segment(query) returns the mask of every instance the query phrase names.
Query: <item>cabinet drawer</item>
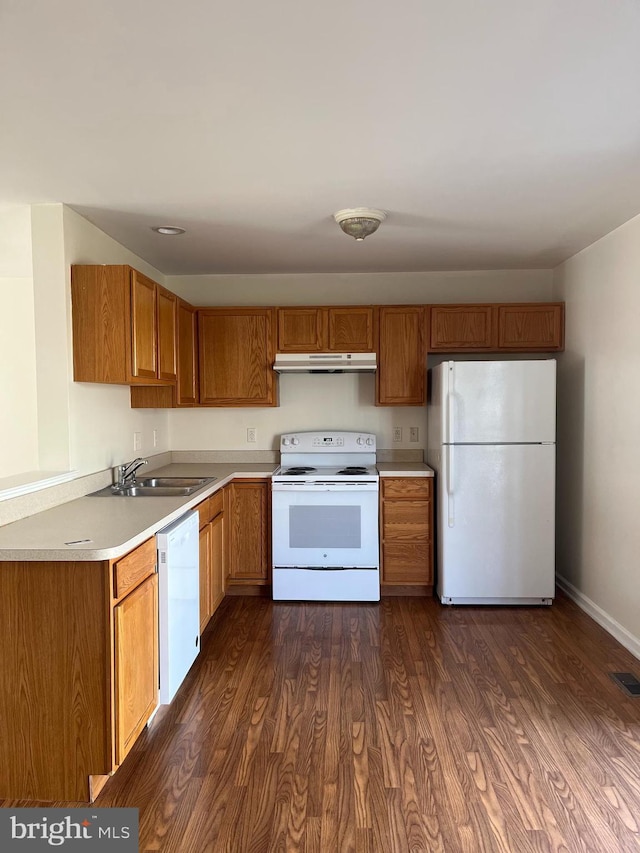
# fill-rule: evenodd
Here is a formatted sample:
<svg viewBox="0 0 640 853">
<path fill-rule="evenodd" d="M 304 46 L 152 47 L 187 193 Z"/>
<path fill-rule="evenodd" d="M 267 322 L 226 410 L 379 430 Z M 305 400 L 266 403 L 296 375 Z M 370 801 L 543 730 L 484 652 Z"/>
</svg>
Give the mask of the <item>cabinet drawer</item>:
<svg viewBox="0 0 640 853">
<path fill-rule="evenodd" d="M 114 598 L 120 598 L 136 586 L 144 579 L 155 572 L 156 560 L 156 542 L 154 536 L 117 562 L 114 567 Z"/>
<path fill-rule="evenodd" d="M 416 584 L 429 584 L 433 583 L 431 563 L 430 543 L 397 543 L 385 544 L 383 551 L 383 583 Z"/>
<path fill-rule="evenodd" d="M 383 504 L 383 513 L 382 536 L 385 541 L 389 539 L 396 540 L 408 539 L 413 540 L 428 541 L 430 534 L 429 514 L 430 503 L 426 501 L 394 501 Z"/>
<path fill-rule="evenodd" d="M 195 507 L 199 514 L 199 529 L 208 524 L 212 517 L 212 498 L 207 498 Z"/>
<path fill-rule="evenodd" d="M 223 511 L 223 493 L 222 489 L 221 489 L 209 498 L 210 520 L 211 520 L 221 512 Z"/>
<path fill-rule="evenodd" d="M 433 478 L 424 478 L 420 477 L 406 478 L 388 478 L 382 477 L 380 480 L 383 498 L 391 498 L 410 499 L 419 497 L 426 499 L 431 499 Z"/>
</svg>

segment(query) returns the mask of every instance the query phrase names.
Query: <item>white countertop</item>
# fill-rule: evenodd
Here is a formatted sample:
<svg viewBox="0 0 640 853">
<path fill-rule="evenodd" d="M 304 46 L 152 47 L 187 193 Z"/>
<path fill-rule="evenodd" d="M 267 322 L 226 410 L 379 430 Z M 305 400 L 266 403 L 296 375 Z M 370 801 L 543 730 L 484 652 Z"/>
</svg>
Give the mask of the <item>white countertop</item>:
<svg viewBox="0 0 640 853">
<path fill-rule="evenodd" d="M 116 558 L 122 556 L 235 478 L 269 477 L 277 465 L 269 463 L 256 464 L 228 463 L 174 463 L 153 471 L 153 476 L 183 476 L 216 477 L 215 481 L 188 497 L 95 497 L 88 495 L 0 527 L 0 561 L 96 561 Z"/>
<path fill-rule="evenodd" d="M 377 467 L 381 477 L 434 477 L 434 472 L 430 467 L 423 463 L 413 462 L 378 462 Z"/>
<path fill-rule="evenodd" d="M 183 476 L 216 477 L 215 481 L 188 497 L 156 497 L 140 498 L 84 496 L 0 527 L 0 561 L 97 561 L 119 558 L 235 478 L 270 477 L 277 465 L 272 463 L 232 463 L 174 463 L 152 471 L 155 476 Z M 432 477 L 434 473 L 426 464 L 415 462 L 380 462 L 377 466 L 381 477 Z"/>
</svg>

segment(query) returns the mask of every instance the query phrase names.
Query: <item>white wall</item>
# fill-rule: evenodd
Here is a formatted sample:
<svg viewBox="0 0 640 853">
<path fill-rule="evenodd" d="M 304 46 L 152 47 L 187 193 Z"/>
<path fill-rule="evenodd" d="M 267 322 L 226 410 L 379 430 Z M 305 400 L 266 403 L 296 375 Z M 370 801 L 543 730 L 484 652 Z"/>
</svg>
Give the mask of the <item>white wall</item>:
<svg viewBox="0 0 640 853">
<path fill-rule="evenodd" d="M 34 302 L 30 207 L 26 205 L 0 205 L 0 314 L 0 359 L 2 366 L 0 373 L 0 478 L 38 469 L 37 393 L 36 378 Z"/>
<path fill-rule="evenodd" d="M 170 415 L 171 445 L 175 450 L 240 449 L 277 449 L 279 435 L 284 432 L 324 428 L 364 430 L 376 433 L 379 448 L 413 449 L 426 447 L 426 418 L 424 410 L 416 407 L 375 407 L 374 376 L 347 374 L 339 376 L 280 376 L 280 406 L 272 409 L 209 409 L 172 411 Z M 195 305 L 390 304 L 511 301 L 546 301 L 552 297 L 552 275 L 550 270 L 414 273 L 203 276 L 167 277 L 166 286 Z M 249 426 L 258 428 L 257 443 L 246 443 L 246 431 Z M 403 442 L 392 443 L 393 428 L 399 426 L 403 429 Z M 419 443 L 409 442 L 409 426 L 418 426 Z"/>
<path fill-rule="evenodd" d="M 170 276 L 165 279 L 167 287 L 194 305 L 281 305 L 445 303 L 449 302 L 538 301 L 550 300 L 552 292 L 552 274 L 550 270 L 500 270 L 455 272 L 268 275 L 238 275 Z"/>
<path fill-rule="evenodd" d="M 64 294 L 66 309 L 67 346 L 66 351 L 68 378 L 70 439 L 72 467 L 85 474 L 119 464 L 136 456 L 162 452 L 170 448 L 169 439 L 168 412 L 163 410 L 130 409 L 130 392 L 128 387 L 73 382 L 70 283 L 70 266 L 77 263 L 96 264 L 129 264 L 160 283 L 164 283 L 164 275 L 67 207 L 60 206 L 62 210 L 64 237 L 64 263 L 57 286 Z M 133 436 L 136 431 L 142 432 L 142 451 L 134 451 Z M 153 429 L 157 430 L 158 444 L 153 446 Z"/>
<path fill-rule="evenodd" d="M 554 274 L 554 298 L 566 301 L 566 350 L 559 359 L 558 460 L 558 571 L 575 589 L 578 599 L 604 624 L 618 633 L 628 647 L 640 655 L 640 530 L 638 519 L 640 472 L 640 338 L 638 322 L 640 315 L 640 217 L 635 218 L 559 266 Z"/>
</svg>

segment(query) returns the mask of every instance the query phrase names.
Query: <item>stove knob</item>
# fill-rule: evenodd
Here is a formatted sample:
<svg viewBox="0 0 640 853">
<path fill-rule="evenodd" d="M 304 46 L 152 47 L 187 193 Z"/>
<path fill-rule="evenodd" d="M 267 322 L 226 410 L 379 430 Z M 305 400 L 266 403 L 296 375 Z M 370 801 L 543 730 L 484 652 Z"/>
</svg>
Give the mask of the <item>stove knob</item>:
<svg viewBox="0 0 640 853">
<path fill-rule="evenodd" d="M 300 443 L 298 438 L 294 437 L 291 440 L 292 445 L 296 446 L 297 445 Z"/>
<path fill-rule="evenodd" d="M 359 445 L 363 445 L 365 442 L 364 438 L 360 436 L 360 437 L 357 438 L 357 444 Z"/>
<path fill-rule="evenodd" d="M 289 446 L 290 444 L 291 443 L 289 438 L 285 438 L 282 440 L 282 444 L 285 446 Z"/>
<path fill-rule="evenodd" d="M 374 442 L 373 438 L 370 437 L 366 439 L 366 443 L 368 446 L 372 446 L 374 443 Z"/>
</svg>

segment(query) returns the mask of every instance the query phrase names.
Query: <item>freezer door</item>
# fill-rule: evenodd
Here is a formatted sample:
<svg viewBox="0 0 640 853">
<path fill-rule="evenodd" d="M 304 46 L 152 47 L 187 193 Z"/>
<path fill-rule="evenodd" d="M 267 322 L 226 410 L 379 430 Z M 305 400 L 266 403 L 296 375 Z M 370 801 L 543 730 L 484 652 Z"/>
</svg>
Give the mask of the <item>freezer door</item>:
<svg viewBox="0 0 640 853">
<path fill-rule="evenodd" d="M 526 443 L 555 442 L 556 426 L 556 360 L 449 362 L 443 363 L 439 410 L 443 443 Z"/>
<path fill-rule="evenodd" d="M 451 599 L 453 604 L 460 599 L 513 599 L 554 598 L 555 583 L 555 446 L 551 445 L 443 446 L 439 467 L 438 486 L 437 592 L 441 599 Z"/>
</svg>

